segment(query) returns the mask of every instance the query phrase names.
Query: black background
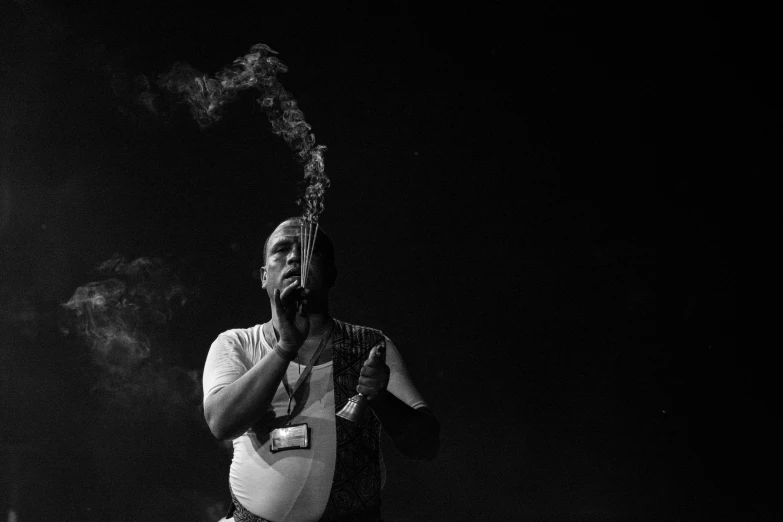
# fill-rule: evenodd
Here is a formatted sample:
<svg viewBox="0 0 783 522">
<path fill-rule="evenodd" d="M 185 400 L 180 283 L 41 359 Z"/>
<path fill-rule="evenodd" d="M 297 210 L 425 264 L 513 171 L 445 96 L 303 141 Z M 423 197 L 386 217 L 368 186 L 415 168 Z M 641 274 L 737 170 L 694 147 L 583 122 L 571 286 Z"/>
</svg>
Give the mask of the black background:
<svg viewBox="0 0 783 522">
<path fill-rule="evenodd" d="M 170 326 L 170 336 L 152 352 L 169 366 L 200 372 L 210 343 L 221 330 L 260 323 L 269 317 L 265 297 L 251 276 L 260 242 L 281 218 L 299 213 L 294 201 L 301 169 L 247 92 L 227 108 L 221 122 L 201 131 L 184 107 L 161 104 L 157 116 L 137 104 L 144 76 L 152 81 L 179 60 L 213 74 L 260 42 L 273 47 L 290 70 L 280 79 L 296 98 L 319 143 L 327 146 L 326 171 L 332 180 L 321 222 L 336 244 L 339 275 L 331 312 L 341 319 L 382 329 L 394 340 L 443 427 L 441 453 L 433 463 L 410 462 L 387 447 L 386 520 L 752 520 L 773 517 L 777 510 L 756 478 L 771 460 L 765 364 L 738 319 L 738 259 L 749 254 L 744 215 L 761 174 L 757 151 L 772 143 L 757 125 L 772 110 L 753 71 L 762 61 L 758 52 L 747 52 L 736 14 L 691 5 L 628 7 L 550 3 L 538 8 L 507 7 L 497 2 L 438 10 L 404 5 L 310 10 L 306 5 L 249 7 L 239 2 L 192 3 L 26 2 L 6 3 L 0 10 L 0 122 L 0 273 L 2 277 L 2 429 L 5 503 L 13 502 L 21 520 L 216 520 L 227 497 L 228 451 L 213 440 L 197 410 L 179 417 L 152 404 L 136 404 L 122 415 L 97 399 L 92 387 L 98 376 L 84 344 L 62 332 L 62 304 L 78 286 L 101 277 L 94 268 L 114 254 L 163 258 L 199 296 Z"/>
</svg>

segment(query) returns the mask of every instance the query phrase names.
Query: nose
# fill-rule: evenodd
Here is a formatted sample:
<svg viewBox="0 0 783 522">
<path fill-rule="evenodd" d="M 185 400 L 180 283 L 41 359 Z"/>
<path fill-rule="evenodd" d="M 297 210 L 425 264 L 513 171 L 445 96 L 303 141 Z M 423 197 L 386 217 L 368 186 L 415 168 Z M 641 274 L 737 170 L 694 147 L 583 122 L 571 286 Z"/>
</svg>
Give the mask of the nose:
<svg viewBox="0 0 783 522">
<path fill-rule="evenodd" d="M 301 246 L 299 242 L 295 242 L 292 247 L 288 255 L 287 262 L 288 264 L 297 263 L 301 263 Z"/>
</svg>

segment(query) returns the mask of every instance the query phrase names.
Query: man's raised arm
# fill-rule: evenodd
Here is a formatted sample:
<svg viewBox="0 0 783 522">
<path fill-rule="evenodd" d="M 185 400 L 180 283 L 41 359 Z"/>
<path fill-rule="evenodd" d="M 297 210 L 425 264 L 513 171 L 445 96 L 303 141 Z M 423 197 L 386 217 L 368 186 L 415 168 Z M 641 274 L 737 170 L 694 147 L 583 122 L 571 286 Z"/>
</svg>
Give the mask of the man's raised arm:
<svg viewBox="0 0 783 522">
<path fill-rule="evenodd" d="M 379 346 L 373 349 L 363 367 L 360 376 L 357 391 L 368 398 L 370 406 L 378 416 L 384 428 L 392 439 L 397 449 L 406 456 L 417 459 L 430 460 L 436 458 L 439 448 L 440 423 L 430 409 L 424 405 L 416 406 L 416 399 L 419 395 L 408 375 L 401 358 L 390 341 L 388 354 L 379 354 Z M 415 408 L 397 397 L 396 393 L 413 403 Z M 384 357 L 389 357 L 389 365 L 385 363 Z"/>
<path fill-rule="evenodd" d="M 282 356 L 275 350 L 266 355 L 248 371 L 233 382 L 206 398 L 204 404 L 205 418 L 214 436 L 220 440 L 233 439 L 241 435 L 267 411 L 291 359 Z"/>
<path fill-rule="evenodd" d="M 289 364 L 303 344 L 308 335 L 310 325 L 309 318 L 297 314 L 297 295 L 301 298 L 306 297 L 308 291 L 299 289 L 298 279 L 281 291 L 275 289 L 274 302 L 279 323 L 280 338 L 273 351 L 267 354 L 251 368 L 231 383 L 206 398 L 204 404 L 206 420 L 214 436 L 220 440 L 233 439 L 243 434 L 253 423 L 258 421 L 268 409 Z"/>
</svg>

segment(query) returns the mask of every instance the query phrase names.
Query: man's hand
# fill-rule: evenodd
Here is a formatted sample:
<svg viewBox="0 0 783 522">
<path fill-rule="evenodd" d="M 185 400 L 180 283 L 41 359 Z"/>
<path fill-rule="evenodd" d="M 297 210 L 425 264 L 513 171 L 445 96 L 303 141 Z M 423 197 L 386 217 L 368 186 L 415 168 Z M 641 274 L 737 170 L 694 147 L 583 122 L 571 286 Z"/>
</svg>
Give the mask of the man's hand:
<svg viewBox="0 0 783 522">
<path fill-rule="evenodd" d="M 372 349 L 361 371 L 356 391 L 371 400 L 382 397 L 386 393 L 386 389 L 388 385 L 390 373 L 390 369 L 385 363 L 385 353 L 383 353 L 383 346 L 379 345 Z"/>
<path fill-rule="evenodd" d="M 294 352 L 298 351 L 308 337 L 310 326 L 309 316 L 298 314 L 299 303 L 305 303 L 309 290 L 301 288 L 299 280 L 295 280 L 281 291 L 276 288 L 274 292 L 274 300 L 279 326 L 279 333 L 280 337 L 278 344 L 285 351 Z"/>
</svg>

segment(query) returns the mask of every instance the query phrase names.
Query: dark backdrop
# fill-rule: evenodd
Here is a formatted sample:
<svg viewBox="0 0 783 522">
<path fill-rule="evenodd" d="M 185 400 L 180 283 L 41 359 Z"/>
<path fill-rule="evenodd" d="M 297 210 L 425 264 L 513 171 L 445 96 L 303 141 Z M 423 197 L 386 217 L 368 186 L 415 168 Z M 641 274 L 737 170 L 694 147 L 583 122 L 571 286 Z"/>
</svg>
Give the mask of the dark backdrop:
<svg viewBox="0 0 783 522">
<path fill-rule="evenodd" d="M 767 142 L 753 124 L 768 104 L 749 75 L 732 14 L 691 7 L 636 9 L 550 4 L 537 9 L 505 8 L 498 2 L 435 11 L 409 5 L 324 9 L 249 7 L 240 2 L 188 3 L 73 1 L 65 2 L 16 1 L 0 7 L 0 248 L 3 500 L 22 520 L 217 520 L 227 497 L 228 451 L 211 438 L 187 382 L 171 384 L 188 370 L 196 382 L 210 343 L 220 331 L 266 321 L 269 306 L 250 273 L 257 264 L 257 246 L 280 218 L 299 213 L 294 201 L 301 169 L 247 92 L 227 108 L 222 121 L 202 131 L 183 107 L 160 103 L 155 114 L 139 103 L 147 85 L 179 60 L 212 74 L 259 42 L 269 44 L 291 70 L 280 78 L 297 99 L 319 143 L 327 146 L 326 170 L 332 181 L 321 222 L 335 242 L 339 272 L 332 313 L 342 319 L 383 329 L 398 344 L 420 389 L 443 422 L 442 450 L 431 463 L 408 462 L 387 444 L 387 520 L 729 520 L 772 516 L 775 511 L 754 478 L 770 442 L 752 357 L 738 346 L 736 257 L 743 244 L 740 217 L 753 164 L 746 151 Z M 151 347 L 155 367 L 145 402 L 107 397 L 98 384 L 105 378 L 61 308 L 79 286 L 105 277 L 95 267 L 113 256 L 160 258 L 196 296 L 166 324 L 167 334 Z M 162 397 L 182 396 L 181 408 L 161 408 Z"/>
</svg>

